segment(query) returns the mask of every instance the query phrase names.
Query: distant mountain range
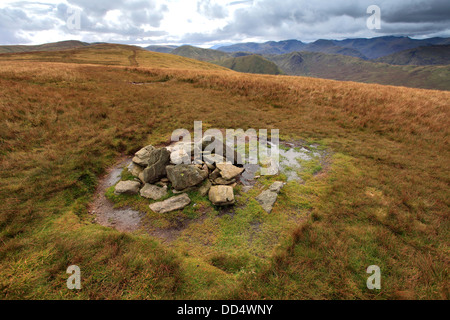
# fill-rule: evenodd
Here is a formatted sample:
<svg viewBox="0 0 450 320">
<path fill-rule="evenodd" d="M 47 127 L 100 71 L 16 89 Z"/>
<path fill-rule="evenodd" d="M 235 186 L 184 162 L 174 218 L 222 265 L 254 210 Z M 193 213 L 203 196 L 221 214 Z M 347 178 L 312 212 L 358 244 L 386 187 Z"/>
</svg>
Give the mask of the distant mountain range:
<svg viewBox="0 0 450 320">
<path fill-rule="evenodd" d="M 333 55 L 321 53 L 307 52 L 294 52 L 282 55 L 270 55 L 264 56 L 269 60 L 275 63 L 284 73 L 289 75 L 304 76 L 337 80 L 342 81 L 352 81 L 368 83 L 374 83 L 422 88 L 448 90 L 450 89 L 450 66 L 400 66 L 377 62 L 367 61 L 359 58 L 340 55 Z"/>
<path fill-rule="evenodd" d="M 229 52 L 185 46 L 177 48 L 170 53 L 185 57 L 213 63 L 239 72 L 269 74 L 281 74 L 322 78 L 337 80 L 397 85 L 433 89 L 441 89 L 446 90 L 450 89 L 449 45 L 433 45 L 404 50 L 375 60 L 369 60 L 357 53 L 355 49 L 335 46 L 329 41 L 318 41 L 308 48 L 315 51 L 296 51 L 283 54 L 253 54 L 249 49 L 255 50 L 255 44 L 245 44 L 232 50 L 246 50 Z M 282 52 L 281 48 L 288 51 L 299 46 L 298 41 L 287 41 L 280 43 L 277 50 L 274 42 L 263 44 L 264 52 Z M 379 44 L 380 39 L 375 40 Z M 327 52 L 318 52 L 320 50 Z"/>
<path fill-rule="evenodd" d="M 264 43 L 245 43 L 228 46 L 219 47 L 218 50 L 230 53 L 240 51 L 249 52 L 257 54 L 284 54 L 293 52 L 304 51 L 347 55 L 367 59 L 375 59 L 398 52 L 423 46 L 440 45 L 445 45 L 450 44 L 450 38 L 433 38 L 421 40 L 412 39 L 408 37 L 396 37 L 391 36 L 387 37 L 380 37 L 368 39 L 363 38 L 359 39 L 333 40 L 319 40 L 307 44 L 297 40 L 289 40 L 276 42 L 272 41 Z"/>
</svg>

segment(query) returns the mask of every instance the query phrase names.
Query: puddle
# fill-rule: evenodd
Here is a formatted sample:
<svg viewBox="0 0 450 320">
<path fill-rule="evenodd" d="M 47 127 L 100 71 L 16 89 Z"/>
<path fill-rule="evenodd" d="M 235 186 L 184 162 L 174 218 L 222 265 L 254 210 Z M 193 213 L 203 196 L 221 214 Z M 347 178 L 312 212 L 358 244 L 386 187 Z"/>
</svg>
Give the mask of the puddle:
<svg viewBox="0 0 450 320">
<path fill-rule="evenodd" d="M 130 232 L 138 230 L 142 225 L 142 218 L 146 215 L 130 208 L 119 208 L 121 209 L 114 208 L 114 204 L 105 196 L 106 190 L 117 183 L 121 177 L 121 173 L 124 167 L 129 165 L 131 161 L 131 158 L 122 159 L 114 166 L 108 170 L 106 175 L 101 179 L 94 196 L 94 199 L 88 211 L 95 216 L 95 222 L 106 227 L 112 227 L 123 232 Z"/>
<path fill-rule="evenodd" d="M 245 186 L 252 186 L 256 184 L 261 168 L 272 166 L 273 170 L 272 173 L 279 172 L 286 175 L 288 181 L 301 180 L 297 172 L 301 171 L 302 167 L 299 161 L 309 161 L 315 158 L 321 158 L 324 156 L 320 153 L 301 146 L 299 143 L 293 143 L 281 142 L 279 148 L 275 145 L 269 142 L 268 143 L 268 148 L 265 150 L 266 154 L 268 149 L 269 158 L 261 160 L 259 164 L 248 164 L 244 165 L 245 172 L 240 176 L 240 182 Z M 279 159 L 278 164 L 275 159 L 270 157 L 270 152 L 277 149 L 279 153 Z M 240 154 L 244 157 L 245 155 L 246 162 L 250 162 L 250 158 L 242 153 Z M 315 148 L 318 146 L 311 146 L 311 148 Z"/>
</svg>

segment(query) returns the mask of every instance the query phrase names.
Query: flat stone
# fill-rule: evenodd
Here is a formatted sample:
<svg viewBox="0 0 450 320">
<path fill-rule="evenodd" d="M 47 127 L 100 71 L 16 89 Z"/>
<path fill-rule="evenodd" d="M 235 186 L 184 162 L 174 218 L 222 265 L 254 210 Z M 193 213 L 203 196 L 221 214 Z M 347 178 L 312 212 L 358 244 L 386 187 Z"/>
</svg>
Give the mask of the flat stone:
<svg viewBox="0 0 450 320">
<path fill-rule="evenodd" d="M 205 172 L 201 170 L 194 165 L 187 165 L 182 164 L 174 166 L 171 165 L 166 168 L 168 179 L 171 181 L 173 188 L 179 191 L 187 188 L 195 186 L 199 184 L 206 179 L 207 175 L 205 177 Z"/>
<path fill-rule="evenodd" d="M 235 203 L 233 187 L 229 186 L 225 186 L 221 185 L 219 186 L 212 186 L 209 191 L 208 196 L 209 194 L 209 199 L 214 205 L 218 206 L 222 206 L 231 205 Z"/>
<path fill-rule="evenodd" d="M 270 190 L 264 190 L 260 195 L 256 197 L 256 199 L 262 207 L 267 213 L 271 213 L 271 212 L 279 194 L 275 192 Z"/>
<path fill-rule="evenodd" d="M 280 193 L 281 190 L 285 184 L 284 182 L 277 181 L 273 183 L 269 188 L 269 190 L 277 193 Z"/>
<path fill-rule="evenodd" d="M 220 171 L 221 176 L 225 179 L 227 180 L 231 180 L 241 174 L 244 170 L 243 168 L 239 168 L 231 164 L 229 164 L 217 163 L 216 166 Z"/>
<path fill-rule="evenodd" d="M 157 213 L 165 213 L 177 210 L 180 210 L 187 206 L 191 201 L 188 195 L 184 193 L 178 196 L 175 196 L 163 201 L 154 203 L 148 206 L 153 211 Z"/>
<path fill-rule="evenodd" d="M 219 177 L 217 178 L 213 181 L 214 186 L 215 185 L 231 185 L 235 183 L 237 179 L 227 180 L 221 177 Z"/>
<path fill-rule="evenodd" d="M 144 184 L 146 185 L 140 190 L 140 195 L 145 198 L 154 200 L 158 200 L 162 198 L 167 195 L 167 186 L 163 187 L 159 187 L 155 185 L 148 184 Z"/>
<path fill-rule="evenodd" d="M 115 190 L 114 192 L 116 195 L 121 194 L 138 194 L 141 184 L 139 182 L 133 181 L 121 181 L 115 186 Z"/>
</svg>

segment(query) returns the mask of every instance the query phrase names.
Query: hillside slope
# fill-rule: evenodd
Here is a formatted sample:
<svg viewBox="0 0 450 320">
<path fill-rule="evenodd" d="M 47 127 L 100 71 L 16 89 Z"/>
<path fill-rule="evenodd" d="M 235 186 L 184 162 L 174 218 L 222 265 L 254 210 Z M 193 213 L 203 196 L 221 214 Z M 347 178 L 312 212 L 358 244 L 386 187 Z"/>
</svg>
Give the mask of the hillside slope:
<svg viewBox="0 0 450 320">
<path fill-rule="evenodd" d="M 54 51 L 28 53 L 0 54 L 0 60 L 34 61 L 71 63 L 128 66 L 154 67 L 165 68 L 198 69 L 207 70 L 227 70 L 225 68 L 212 64 L 175 55 L 148 51 L 139 47 L 115 44 L 98 44 L 72 50 Z"/>
<path fill-rule="evenodd" d="M 247 73 L 264 74 L 278 75 L 283 73 L 276 64 L 270 61 L 259 55 L 248 55 L 244 56 L 226 59 L 219 61 L 212 61 L 217 64 L 235 71 Z"/>
<path fill-rule="evenodd" d="M 270 60 L 274 62 L 285 73 L 291 75 L 316 77 L 329 79 L 393 85 L 444 90 L 450 90 L 450 66 L 395 66 L 383 63 L 378 63 L 367 61 L 353 57 L 338 55 L 330 55 L 321 53 L 301 52 L 289 53 L 291 54 L 266 56 Z"/>
<path fill-rule="evenodd" d="M 450 44 L 448 45 L 444 45 L 430 46 L 420 47 L 403 51 L 374 60 L 376 62 L 381 62 L 396 65 L 450 65 Z"/>
<path fill-rule="evenodd" d="M 217 50 L 206 49 L 190 46 L 185 45 L 177 48 L 170 52 L 173 54 L 181 56 L 202 61 L 212 61 L 224 59 L 231 57 L 228 54 Z"/>
<path fill-rule="evenodd" d="M 56 51 L 69 49 L 73 49 L 85 47 L 91 44 L 78 41 L 71 40 L 69 41 L 65 41 L 53 43 L 49 43 L 40 45 L 29 45 L 31 46 L 24 45 L 20 45 L 0 46 L 0 53 L 12 53 L 25 52 L 48 51 Z"/>
</svg>

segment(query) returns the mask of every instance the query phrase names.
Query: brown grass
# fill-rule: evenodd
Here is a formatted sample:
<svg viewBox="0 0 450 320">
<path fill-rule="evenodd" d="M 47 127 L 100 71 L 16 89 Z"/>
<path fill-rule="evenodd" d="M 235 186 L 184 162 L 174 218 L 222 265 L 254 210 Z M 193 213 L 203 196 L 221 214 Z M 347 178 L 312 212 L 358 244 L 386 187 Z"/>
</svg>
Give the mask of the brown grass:
<svg viewBox="0 0 450 320">
<path fill-rule="evenodd" d="M 381 299 L 410 297 L 424 299 L 449 299 L 448 277 L 450 150 L 449 145 L 450 93 L 446 92 L 285 76 L 247 75 L 224 71 L 164 68 L 120 67 L 21 61 L 0 61 L 0 76 L 0 293 L 3 298 L 177 298 L 318 299 Z M 315 179 L 306 191 L 310 192 L 313 206 L 310 217 L 274 254 L 272 263 L 253 274 L 231 277 L 212 267 L 192 268 L 193 261 L 169 251 L 144 235 L 125 235 L 93 225 L 85 209 L 95 187 L 98 176 L 122 153 L 130 154 L 145 144 L 165 142 L 175 128 L 192 129 L 194 120 L 203 120 L 205 127 L 230 128 L 278 128 L 284 139 L 304 139 L 321 143 L 335 152 L 332 166 L 325 177 Z M 86 288 L 77 293 L 65 290 L 65 268 L 74 262 L 85 265 Z M 383 278 L 381 292 L 371 292 L 365 288 L 365 268 L 373 263 L 381 266 Z M 138 87 L 131 82 L 145 83 Z"/>
</svg>

